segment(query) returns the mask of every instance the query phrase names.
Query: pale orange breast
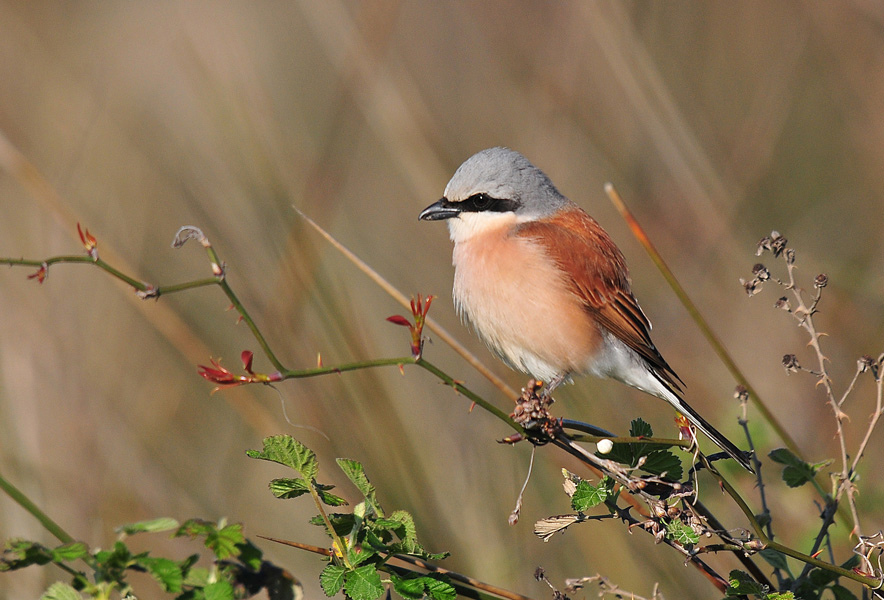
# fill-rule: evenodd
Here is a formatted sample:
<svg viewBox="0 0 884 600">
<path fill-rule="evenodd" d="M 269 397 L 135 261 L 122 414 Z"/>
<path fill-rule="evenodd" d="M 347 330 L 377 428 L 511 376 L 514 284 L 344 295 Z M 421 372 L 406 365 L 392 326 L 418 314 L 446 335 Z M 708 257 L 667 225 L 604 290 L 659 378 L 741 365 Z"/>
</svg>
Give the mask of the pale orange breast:
<svg viewBox="0 0 884 600">
<path fill-rule="evenodd" d="M 478 334 L 493 351 L 512 367 L 546 381 L 559 374 L 584 371 L 601 344 L 599 331 L 579 300 L 570 290 L 560 271 L 539 245 L 529 239 L 508 234 L 510 227 L 499 227 L 455 243 L 453 261 L 455 266 L 454 297 L 458 310 L 471 324 Z"/>
</svg>

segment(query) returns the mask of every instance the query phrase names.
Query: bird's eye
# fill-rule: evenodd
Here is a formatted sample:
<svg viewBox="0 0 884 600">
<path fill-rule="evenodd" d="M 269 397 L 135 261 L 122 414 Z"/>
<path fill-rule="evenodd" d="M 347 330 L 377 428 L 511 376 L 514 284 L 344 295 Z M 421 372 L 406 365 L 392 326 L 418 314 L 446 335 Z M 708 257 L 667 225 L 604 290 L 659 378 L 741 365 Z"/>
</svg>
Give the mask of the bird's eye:
<svg viewBox="0 0 884 600">
<path fill-rule="evenodd" d="M 486 210 L 492 206 L 494 199 L 488 195 L 484 193 L 480 193 L 472 196 L 471 199 L 472 203 L 477 211 L 482 211 Z"/>
</svg>

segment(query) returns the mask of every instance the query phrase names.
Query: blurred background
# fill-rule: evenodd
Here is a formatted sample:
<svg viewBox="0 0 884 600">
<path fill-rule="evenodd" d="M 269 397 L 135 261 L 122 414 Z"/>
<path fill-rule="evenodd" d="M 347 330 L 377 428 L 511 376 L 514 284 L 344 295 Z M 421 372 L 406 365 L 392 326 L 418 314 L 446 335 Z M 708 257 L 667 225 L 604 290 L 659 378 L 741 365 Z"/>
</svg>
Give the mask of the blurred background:
<svg viewBox="0 0 884 600">
<path fill-rule="evenodd" d="M 181 225 L 200 226 L 228 265 L 229 279 L 285 365 L 294 368 L 364 359 L 408 355 L 408 333 L 384 320 L 404 310 L 297 217 L 297 206 L 405 293 L 437 294 L 431 314 L 516 389 L 526 380 L 497 362 L 459 323 L 451 304 L 450 244 L 444 224 L 417 222 L 418 211 L 438 199 L 455 168 L 475 151 L 498 144 L 518 149 L 549 174 L 562 192 L 592 213 L 620 244 L 631 266 L 635 292 L 654 324 L 655 343 L 687 384 L 689 402 L 743 447 L 733 381 L 602 192 L 612 181 L 767 404 L 813 462 L 837 457 L 834 420 L 811 375 L 786 375 L 779 361 L 786 352 L 815 368 L 802 331 L 772 304 L 783 293 L 772 285 L 749 300 L 738 280 L 750 276 L 757 240 L 776 228 L 797 251 L 799 283 L 809 288 L 817 272 L 830 276 L 817 320 L 837 392 L 846 389 L 860 355 L 884 352 L 882 199 L 884 187 L 884 5 L 870 0 L 827 2 L 453 2 L 305 0 L 291 3 L 0 3 L 0 256 L 35 258 L 81 253 L 77 221 L 97 236 L 100 255 L 141 280 L 160 285 L 209 276 L 206 254 L 195 243 L 174 251 L 169 244 Z M 553 582 L 598 573 L 646 597 L 656 581 L 667 598 L 713 598 L 715 590 L 675 552 L 613 522 L 587 524 L 544 544 L 531 533 L 534 520 L 570 511 L 559 468 L 580 469 L 554 448 L 541 448 L 517 527 L 506 525 L 528 467 L 530 447 L 496 444 L 509 430 L 419 369 L 379 369 L 335 376 L 217 392 L 196 373 L 212 356 L 238 371 L 240 351 L 258 347 L 216 287 L 141 302 L 125 285 L 86 265 L 57 265 L 41 287 L 21 268 L 0 270 L 0 470 L 79 540 L 107 548 L 119 524 L 159 516 L 241 520 L 248 536 L 263 534 L 326 546 L 323 532 L 305 522 L 315 512 L 308 501 L 275 501 L 266 484 L 285 471 L 244 457 L 267 434 L 293 434 L 319 454 L 321 478 L 355 501 L 356 492 L 337 471 L 334 457 L 361 459 L 386 508 L 410 510 L 428 549 L 453 553 L 444 566 L 539 599 L 551 593 L 531 576 L 542 565 Z M 617 383 L 584 379 L 560 393 L 556 413 L 622 432 L 640 415 L 661 435 L 675 435 L 671 408 Z M 777 539 L 807 550 L 819 523 L 810 489 L 786 489 L 775 464 L 765 464 Z M 883 433 L 878 430 L 860 474 L 862 527 L 867 534 L 884 527 L 884 495 L 880 467 Z M 437 339 L 424 356 L 499 406 L 512 404 Z M 319 558 L 263 542 L 266 555 L 302 580 L 309 598 L 318 597 Z M 875 404 L 871 378 L 864 376 L 846 404 L 848 448 L 856 449 Z M 61 571 L 33 569 L 0 576 L 0 598 L 35 598 Z M 0 536 L 55 541 L 10 499 L 0 496 Z M 746 522 L 706 478 L 700 495 L 729 527 Z M 182 558 L 198 548 L 137 536 L 131 544 Z M 764 454 L 783 443 L 751 412 L 754 440 Z M 754 480 L 726 466 L 751 506 L 761 511 Z M 848 558 L 850 522 L 833 528 L 840 562 Z M 731 557 L 708 557 L 722 574 L 739 566 Z M 148 580 L 141 597 L 163 597 Z M 273 370 L 258 353 L 255 369 Z"/>
</svg>

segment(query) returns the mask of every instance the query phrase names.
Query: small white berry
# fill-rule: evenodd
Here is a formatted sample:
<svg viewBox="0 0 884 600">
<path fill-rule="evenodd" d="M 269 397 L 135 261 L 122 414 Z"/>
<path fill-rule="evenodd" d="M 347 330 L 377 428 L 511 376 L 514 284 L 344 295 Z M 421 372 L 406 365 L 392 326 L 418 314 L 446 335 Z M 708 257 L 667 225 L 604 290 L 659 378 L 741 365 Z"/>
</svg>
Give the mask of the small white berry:
<svg viewBox="0 0 884 600">
<path fill-rule="evenodd" d="M 597 449 L 600 454 L 606 454 L 610 453 L 613 448 L 613 442 L 609 439 L 601 439 L 597 444 Z"/>
</svg>

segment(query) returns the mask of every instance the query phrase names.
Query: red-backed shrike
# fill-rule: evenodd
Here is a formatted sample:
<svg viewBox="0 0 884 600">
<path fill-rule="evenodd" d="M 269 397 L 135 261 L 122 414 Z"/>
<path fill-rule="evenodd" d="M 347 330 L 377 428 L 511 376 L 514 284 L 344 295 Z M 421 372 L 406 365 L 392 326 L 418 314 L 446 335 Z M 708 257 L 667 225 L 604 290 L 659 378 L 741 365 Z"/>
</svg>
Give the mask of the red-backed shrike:
<svg viewBox="0 0 884 600">
<path fill-rule="evenodd" d="M 548 383 L 547 394 L 574 373 L 610 377 L 668 402 L 746 469 L 753 471 L 747 456 L 682 400 L 681 381 L 656 348 L 649 335 L 651 325 L 631 292 L 631 283 L 623 255 L 603 228 L 577 205 L 563 196 L 548 177 L 517 151 L 497 147 L 478 152 L 459 167 L 445 189 L 444 198 L 426 208 L 418 217 L 422 220 L 448 220 L 455 270 L 453 294 L 457 312 L 469 323 L 489 348 L 509 366 Z"/>
</svg>

